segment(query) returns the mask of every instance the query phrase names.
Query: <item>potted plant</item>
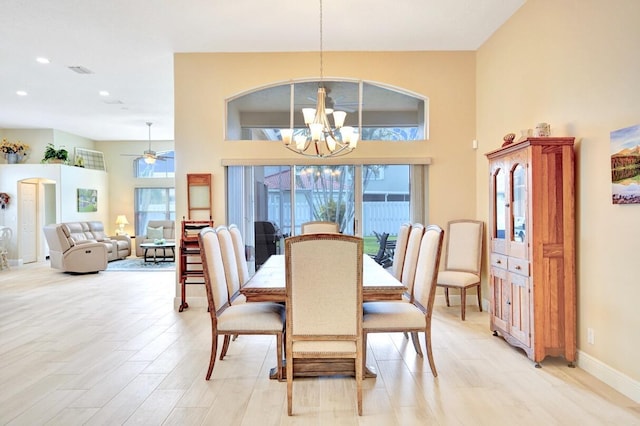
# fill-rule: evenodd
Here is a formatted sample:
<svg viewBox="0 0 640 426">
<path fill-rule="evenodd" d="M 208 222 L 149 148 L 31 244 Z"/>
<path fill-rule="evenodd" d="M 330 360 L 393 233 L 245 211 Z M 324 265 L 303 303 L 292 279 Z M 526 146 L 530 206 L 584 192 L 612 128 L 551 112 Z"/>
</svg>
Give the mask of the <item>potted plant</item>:
<svg viewBox="0 0 640 426">
<path fill-rule="evenodd" d="M 44 153 L 44 157 L 41 162 L 44 163 L 66 163 L 68 160 L 68 152 L 65 148 L 61 147 L 60 149 L 56 149 L 52 143 L 48 143 Z"/>
</svg>

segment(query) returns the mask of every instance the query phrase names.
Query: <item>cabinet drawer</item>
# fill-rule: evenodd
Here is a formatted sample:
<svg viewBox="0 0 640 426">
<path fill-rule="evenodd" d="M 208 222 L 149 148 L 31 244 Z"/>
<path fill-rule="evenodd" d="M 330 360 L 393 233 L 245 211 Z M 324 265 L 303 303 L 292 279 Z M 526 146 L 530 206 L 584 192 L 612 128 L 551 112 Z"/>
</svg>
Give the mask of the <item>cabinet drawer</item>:
<svg viewBox="0 0 640 426">
<path fill-rule="evenodd" d="M 509 271 L 520 275 L 529 276 L 529 262 L 526 260 L 514 258 L 508 258 L 508 269 Z"/>
<path fill-rule="evenodd" d="M 507 269 L 508 264 L 507 261 L 507 256 L 495 253 L 491 253 L 491 266 L 498 267 L 498 268 Z"/>
</svg>

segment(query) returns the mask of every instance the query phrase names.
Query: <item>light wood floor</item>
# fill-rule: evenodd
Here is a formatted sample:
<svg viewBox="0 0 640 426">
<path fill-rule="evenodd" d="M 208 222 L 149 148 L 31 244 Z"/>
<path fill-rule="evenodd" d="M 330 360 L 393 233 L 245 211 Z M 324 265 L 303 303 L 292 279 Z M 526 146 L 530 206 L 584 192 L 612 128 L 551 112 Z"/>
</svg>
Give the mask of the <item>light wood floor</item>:
<svg viewBox="0 0 640 426">
<path fill-rule="evenodd" d="M 640 425 L 640 406 L 578 368 L 570 369 L 562 359 L 546 359 L 542 369 L 535 369 L 526 356 L 489 332 L 487 315 L 469 305 L 466 322 L 459 321 L 459 307 L 448 308 L 438 305 L 434 313 L 433 346 L 439 377 L 432 377 L 427 361 L 416 357 L 412 345 L 399 334 L 369 335 L 368 359 L 379 371 L 377 379 L 366 379 L 364 385 L 364 415 L 358 418 L 355 408 L 355 390 L 352 378 L 298 379 L 294 386 L 294 417 L 286 416 L 286 384 L 268 379 L 268 369 L 275 365 L 275 338 L 245 335 L 232 343 L 225 361 L 217 362 L 211 382 L 205 381 L 211 339 L 208 313 L 203 308 L 190 308 L 179 314 L 173 307 L 174 272 L 105 272 L 77 277 L 54 271 L 44 263 L 0 271 L 0 424 L 23 425 L 127 424 L 162 425 L 420 425 L 431 424 L 456 425 Z"/>
</svg>

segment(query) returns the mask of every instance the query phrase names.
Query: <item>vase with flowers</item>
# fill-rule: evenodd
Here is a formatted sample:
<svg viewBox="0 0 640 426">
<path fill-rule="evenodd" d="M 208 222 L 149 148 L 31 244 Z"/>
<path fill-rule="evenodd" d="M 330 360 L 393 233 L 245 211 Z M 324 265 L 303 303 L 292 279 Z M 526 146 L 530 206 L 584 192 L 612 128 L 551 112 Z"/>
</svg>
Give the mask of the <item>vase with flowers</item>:
<svg viewBox="0 0 640 426">
<path fill-rule="evenodd" d="M 28 144 L 20 142 L 9 142 L 5 137 L 0 145 L 0 150 L 9 164 L 16 164 L 22 161 L 26 156 L 30 148 Z"/>
</svg>

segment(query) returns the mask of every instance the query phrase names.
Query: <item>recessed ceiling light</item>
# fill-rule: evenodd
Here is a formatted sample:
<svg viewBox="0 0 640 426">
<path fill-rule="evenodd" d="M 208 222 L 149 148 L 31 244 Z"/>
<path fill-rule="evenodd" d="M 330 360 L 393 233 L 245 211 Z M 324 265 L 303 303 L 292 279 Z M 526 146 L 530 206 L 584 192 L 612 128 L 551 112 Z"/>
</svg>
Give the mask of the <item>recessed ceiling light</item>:
<svg viewBox="0 0 640 426">
<path fill-rule="evenodd" d="M 38 63 L 45 64 L 49 64 L 50 62 L 51 61 L 47 58 L 43 57 L 40 57 L 36 58 L 36 60 Z"/>
<path fill-rule="evenodd" d="M 16 91 L 16 93 L 18 96 L 27 96 L 27 92 L 23 90 L 20 90 Z"/>
<path fill-rule="evenodd" d="M 102 96 L 106 97 L 110 95 L 110 93 L 109 92 L 105 90 L 101 90 L 100 92 L 99 90 L 99 95 Z"/>
</svg>

